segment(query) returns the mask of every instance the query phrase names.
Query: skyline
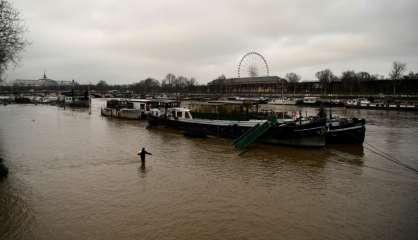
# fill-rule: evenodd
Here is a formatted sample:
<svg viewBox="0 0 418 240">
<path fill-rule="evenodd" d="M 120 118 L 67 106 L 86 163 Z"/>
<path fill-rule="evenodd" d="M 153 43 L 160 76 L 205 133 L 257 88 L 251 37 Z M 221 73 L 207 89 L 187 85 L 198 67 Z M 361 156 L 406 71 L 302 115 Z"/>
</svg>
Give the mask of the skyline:
<svg viewBox="0 0 418 240">
<path fill-rule="evenodd" d="M 31 43 L 21 55 L 22 59 L 18 66 L 7 71 L 7 80 L 39 78 L 45 69 L 50 78 L 60 80 L 75 80 L 81 83 L 96 82 L 103 80 L 111 84 L 128 84 L 150 77 L 160 80 L 168 73 L 196 78 L 202 85 L 223 74 L 227 77 L 236 77 L 236 69 L 240 59 L 246 52 L 255 51 L 265 56 L 270 68 L 270 74 L 284 77 L 287 72 L 294 72 L 302 76 L 302 80 L 315 80 L 315 72 L 328 68 L 339 76 L 343 70 L 365 71 L 373 74 L 388 75 L 393 61 L 407 62 L 407 71 L 418 71 L 418 35 L 413 30 L 418 18 L 414 12 L 418 5 L 417 1 L 403 0 L 395 3 L 385 0 L 360 1 L 302 1 L 213 1 L 209 3 L 196 3 L 188 0 L 141 2 L 130 0 L 118 4 L 111 1 L 58 1 L 46 0 L 33 2 L 15 0 L 13 4 L 19 11 L 28 29 L 26 37 Z"/>
</svg>

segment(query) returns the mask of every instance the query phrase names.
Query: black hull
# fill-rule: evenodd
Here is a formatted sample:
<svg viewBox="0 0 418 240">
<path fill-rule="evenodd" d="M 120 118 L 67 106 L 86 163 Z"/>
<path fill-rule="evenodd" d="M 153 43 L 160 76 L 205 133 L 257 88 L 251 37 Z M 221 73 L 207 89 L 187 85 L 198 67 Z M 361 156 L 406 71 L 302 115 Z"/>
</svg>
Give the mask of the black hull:
<svg viewBox="0 0 418 240">
<path fill-rule="evenodd" d="M 363 144 L 365 137 L 365 121 L 363 120 L 359 120 L 357 121 L 352 123 L 344 124 L 338 127 L 331 127 L 327 130 L 326 141 L 327 144 Z"/>
<path fill-rule="evenodd" d="M 292 146 L 305 147 L 325 147 L 325 139 L 326 131 L 323 123 L 312 123 L 303 125 L 289 124 L 276 126 L 271 128 L 259 138 L 259 142 Z M 237 138 L 251 128 L 250 126 L 241 126 L 237 124 L 231 125 L 222 125 L 208 124 L 191 121 L 187 121 L 163 119 L 159 119 L 150 117 L 149 122 L 150 126 L 166 126 L 184 131 L 185 132 L 201 135 L 210 135 L 234 139 Z"/>
</svg>

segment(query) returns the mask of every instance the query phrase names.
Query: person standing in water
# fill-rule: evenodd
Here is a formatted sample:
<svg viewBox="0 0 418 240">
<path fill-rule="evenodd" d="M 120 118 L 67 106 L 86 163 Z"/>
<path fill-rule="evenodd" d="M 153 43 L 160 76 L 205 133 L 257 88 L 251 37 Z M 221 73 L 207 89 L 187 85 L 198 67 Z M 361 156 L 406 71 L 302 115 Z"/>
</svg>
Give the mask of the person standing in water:
<svg viewBox="0 0 418 240">
<path fill-rule="evenodd" d="M 152 155 L 152 154 L 146 151 L 145 148 L 142 148 L 141 152 L 140 152 L 136 155 L 140 155 L 142 165 L 143 164 L 145 164 L 145 160 L 147 153 L 148 155 Z"/>
</svg>

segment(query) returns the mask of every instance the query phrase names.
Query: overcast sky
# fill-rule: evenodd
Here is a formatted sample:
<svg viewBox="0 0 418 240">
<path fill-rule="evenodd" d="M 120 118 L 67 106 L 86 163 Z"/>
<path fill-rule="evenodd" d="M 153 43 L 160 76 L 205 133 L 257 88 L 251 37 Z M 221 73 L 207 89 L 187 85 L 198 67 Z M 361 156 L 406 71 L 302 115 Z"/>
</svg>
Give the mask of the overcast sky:
<svg viewBox="0 0 418 240">
<path fill-rule="evenodd" d="M 228 77 L 236 77 L 239 60 L 246 52 L 256 51 L 264 55 L 270 67 L 270 75 L 284 76 L 287 72 L 296 72 L 306 80 L 314 79 L 317 71 L 327 68 L 338 74 L 347 69 L 387 75 L 394 60 L 407 63 L 408 71 L 418 71 L 418 32 L 416 26 L 418 22 L 418 0 L 412 0 L 256 0 L 252 1 L 236 0 L 217 0 L 203 1 L 181 0 L 118 0 L 11 0 L 12 4 L 20 11 L 28 29 L 27 38 L 31 43 L 22 55 L 22 62 L 8 73 L 8 79 L 38 79 L 46 69 L 48 77 L 59 80 L 75 80 L 82 83 L 105 81 L 109 83 L 131 83 L 149 77 L 161 79 L 168 73 L 196 78 L 202 84 L 224 74 Z"/>
</svg>

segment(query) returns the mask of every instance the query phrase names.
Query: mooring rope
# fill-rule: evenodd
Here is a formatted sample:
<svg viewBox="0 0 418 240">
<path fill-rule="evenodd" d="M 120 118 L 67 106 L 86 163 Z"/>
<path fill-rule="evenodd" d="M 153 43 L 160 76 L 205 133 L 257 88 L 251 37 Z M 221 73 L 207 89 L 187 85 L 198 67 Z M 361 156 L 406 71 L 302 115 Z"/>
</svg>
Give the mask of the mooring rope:
<svg viewBox="0 0 418 240">
<path fill-rule="evenodd" d="M 366 146 L 366 150 L 367 149 L 372 152 L 379 156 L 400 166 L 402 166 L 410 170 L 411 170 L 417 174 L 418 174 L 418 169 L 403 162 L 387 153 L 368 143 L 366 143 L 369 147 Z M 373 149 L 374 148 L 376 149 Z"/>
<path fill-rule="evenodd" d="M 366 146 L 365 148 L 379 156 L 380 156 L 385 159 L 396 164 L 412 171 L 417 174 L 418 174 L 418 169 L 405 163 L 391 155 L 385 152 L 377 147 L 372 145 L 372 144 L 365 142 L 363 143 L 367 145 Z M 347 133 L 360 140 L 362 140 L 361 139 L 351 133 Z"/>
</svg>

